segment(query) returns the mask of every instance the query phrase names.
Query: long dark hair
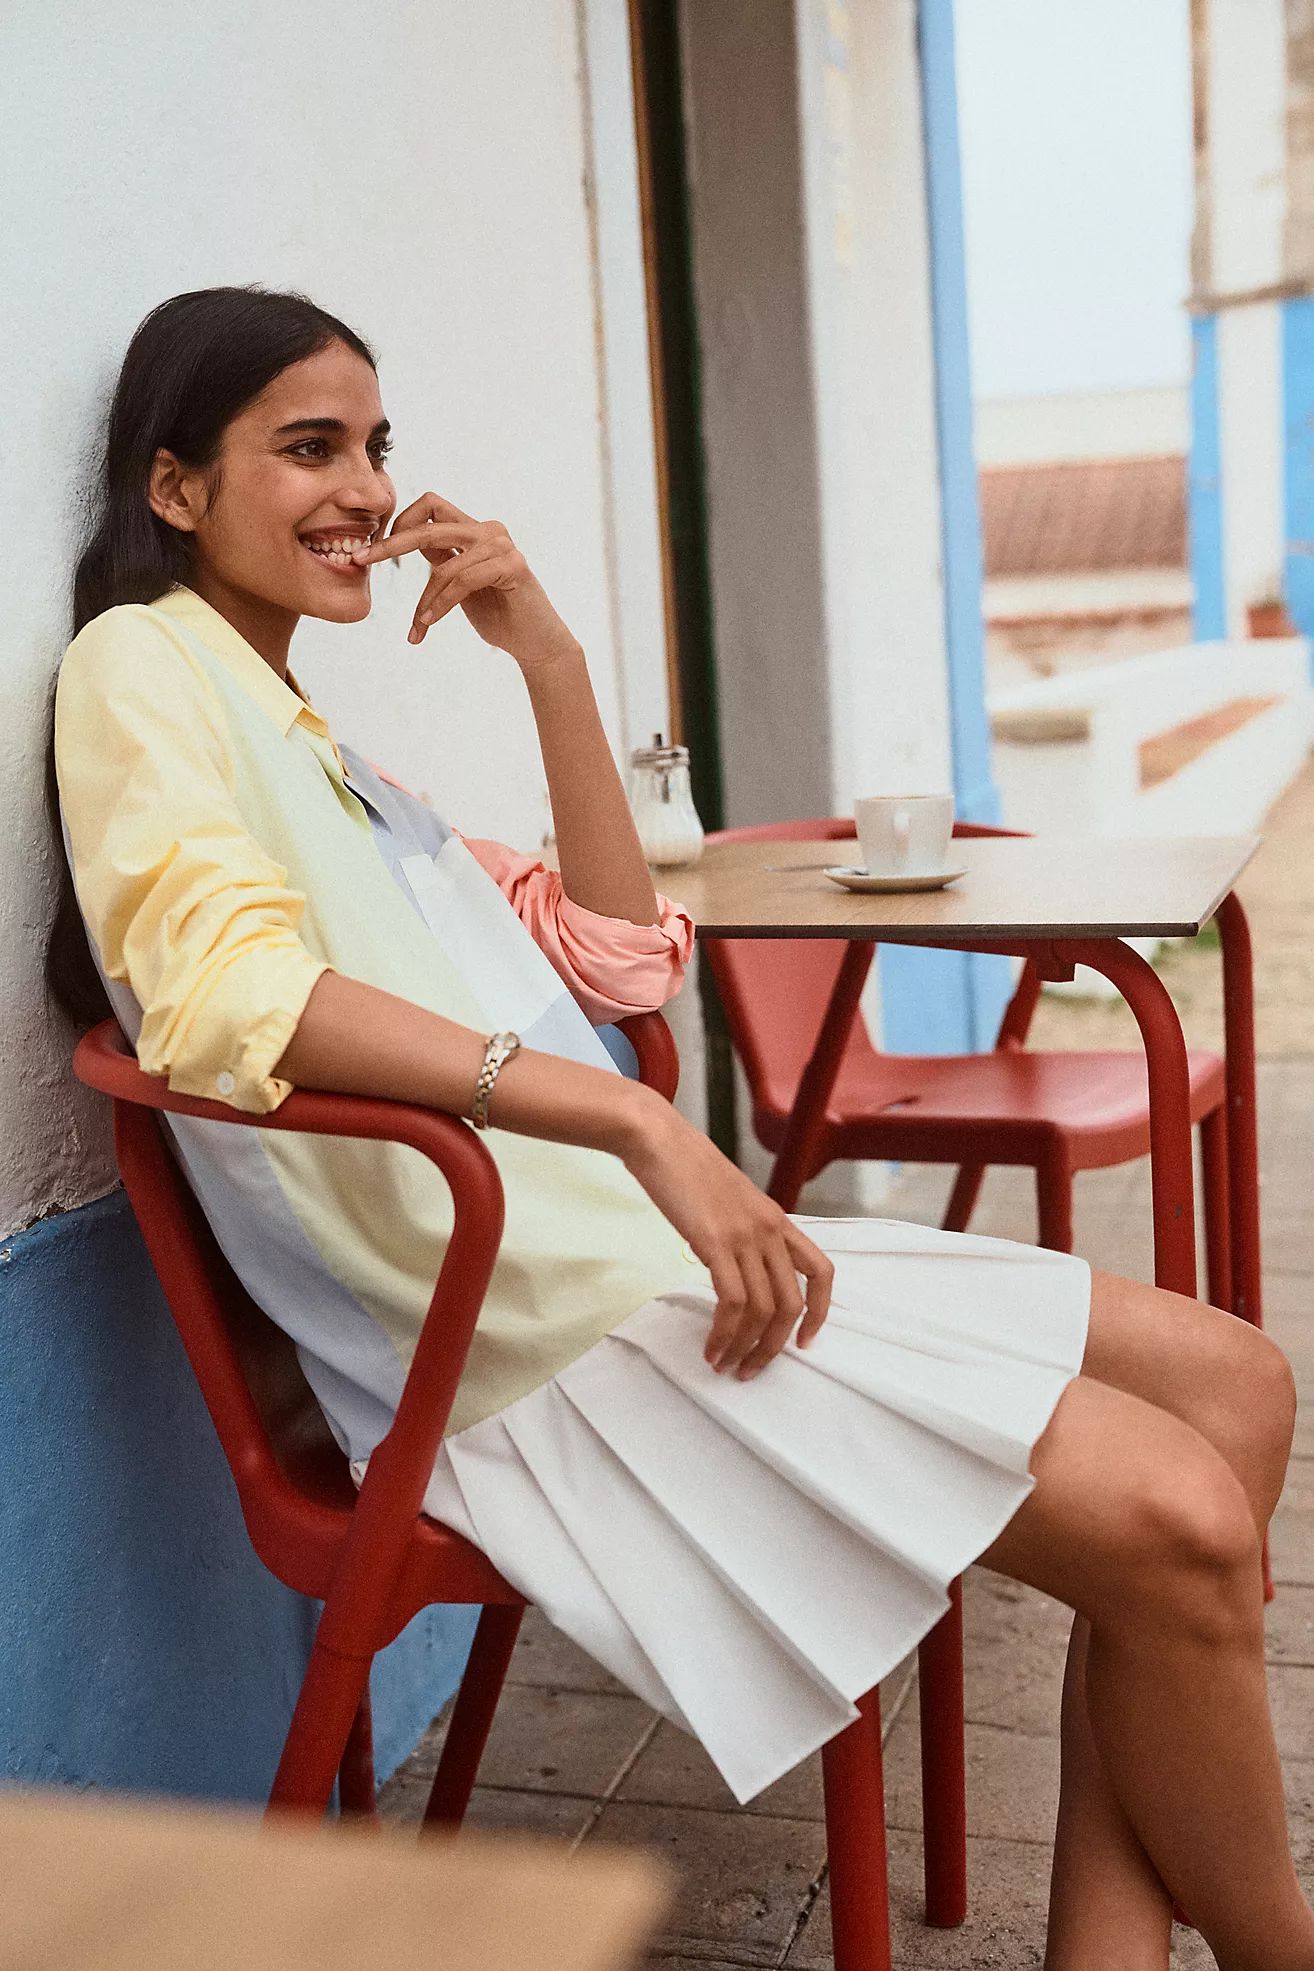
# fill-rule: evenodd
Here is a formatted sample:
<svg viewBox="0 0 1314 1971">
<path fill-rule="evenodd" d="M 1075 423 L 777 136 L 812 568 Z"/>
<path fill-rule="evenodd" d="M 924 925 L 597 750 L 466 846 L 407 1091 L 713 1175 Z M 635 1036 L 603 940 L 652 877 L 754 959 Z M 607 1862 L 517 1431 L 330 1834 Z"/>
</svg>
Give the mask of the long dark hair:
<svg viewBox="0 0 1314 1971">
<path fill-rule="evenodd" d="M 72 635 L 105 610 L 126 603 L 150 603 L 179 584 L 191 584 L 194 538 L 156 516 L 147 499 L 151 469 L 159 448 L 169 449 L 186 468 L 205 473 L 209 499 L 219 492 L 218 457 L 225 429 L 284 369 L 340 341 L 378 368 L 373 349 L 343 322 L 296 291 L 272 291 L 256 284 L 202 289 L 174 296 L 149 312 L 132 335 L 111 400 L 92 528 L 76 562 L 72 590 Z M 47 946 L 45 972 L 50 993 L 79 1028 L 92 1025 L 110 1011 L 79 912 L 60 829 L 54 750 L 53 701 L 46 767 L 46 798 L 59 871 L 59 899 Z"/>
</svg>

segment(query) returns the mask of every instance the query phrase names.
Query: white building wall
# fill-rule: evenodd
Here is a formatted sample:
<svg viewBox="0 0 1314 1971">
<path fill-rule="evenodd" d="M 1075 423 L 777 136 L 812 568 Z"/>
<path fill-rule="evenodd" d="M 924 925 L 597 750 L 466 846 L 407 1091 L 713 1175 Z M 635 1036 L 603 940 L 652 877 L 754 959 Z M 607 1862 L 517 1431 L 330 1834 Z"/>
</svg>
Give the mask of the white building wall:
<svg viewBox="0 0 1314 1971">
<path fill-rule="evenodd" d="M 837 250 L 842 209 L 831 229 L 835 354 L 840 380 L 832 395 L 836 522 L 835 617 L 848 649 L 842 687 L 832 702 L 832 719 L 844 738 L 834 748 L 834 801 L 841 812 L 867 793 L 943 789 L 952 786 L 928 235 L 915 0 L 883 0 L 879 6 L 852 4 L 847 9 L 847 131 L 852 158 L 844 175 L 830 174 L 831 201 L 847 178 L 852 182 L 851 251 L 846 260 Z M 827 15 L 831 68 L 839 69 L 833 41 L 846 16 L 832 4 L 812 16 Z"/>
<path fill-rule="evenodd" d="M 1280 594 L 1284 546 L 1283 477 L 1284 456 L 1280 305 L 1270 292 L 1283 278 L 1283 245 L 1287 203 L 1286 142 L 1286 12 L 1283 0 L 1206 0 L 1204 127 L 1208 142 L 1201 183 L 1208 199 L 1207 295 L 1199 298 L 1205 307 L 1217 306 L 1218 407 L 1226 626 L 1229 637 L 1245 636 L 1247 605 Z"/>
<path fill-rule="evenodd" d="M 0 967 L 5 1043 L 0 1065 L 0 1231 L 103 1192 L 113 1177 L 102 1108 L 71 1085 L 65 1024 L 48 1016 L 39 974 L 53 870 L 40 800 L 49 690 L 68 633 L 67 596 L 88 476 L 108 392 L 132 328 L 162 298 L 193 287 L 252 281 L 304 289 L 377 346 L 384 403 L 395 428 L 394 472 L 401 502 L 430 487 L 508 524 L 588 650 L 613 744 L 666 719 L 658 557 L 624 7 L 603 0 L 484 0 L 476 34 L 457 0 L 371 12 L 326 0 L 309 15 L 237 0 L 147 10 L 52 0 L 3 23 L 0 93 L 7 277 L 0 331 L 0 403 L 11 580 L 0 649 L 5 692 Z M 404 637 L 422 574 L 406 565 L 377 577 L 375 612 L 363 626 L 301 625 L 293 663 L 335 727 L 473 832 L 535 845 L 546 813 L 531 720 L 514 664 L 451 620 L 418 651 Z"/>
</svg>

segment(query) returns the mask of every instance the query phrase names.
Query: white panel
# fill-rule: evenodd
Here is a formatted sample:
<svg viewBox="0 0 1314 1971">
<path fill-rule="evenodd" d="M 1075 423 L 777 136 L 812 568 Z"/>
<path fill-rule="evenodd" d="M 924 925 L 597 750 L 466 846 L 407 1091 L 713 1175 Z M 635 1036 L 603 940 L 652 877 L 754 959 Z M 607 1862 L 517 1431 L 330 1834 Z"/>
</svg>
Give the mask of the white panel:
<svg viewBox="0 0 1314 1971">
<path fill-rule="evenodd" d="M 1285 110 L 1286 106 L 1285 11 L 1283 0 L 1208 0 L 1209 92 L 1207 125 L 1211 178 L 1212 287 L 1219 292 L 1242 291 L 1275 283 L 1281 278 L 1286 158 Z"/>
</svg>

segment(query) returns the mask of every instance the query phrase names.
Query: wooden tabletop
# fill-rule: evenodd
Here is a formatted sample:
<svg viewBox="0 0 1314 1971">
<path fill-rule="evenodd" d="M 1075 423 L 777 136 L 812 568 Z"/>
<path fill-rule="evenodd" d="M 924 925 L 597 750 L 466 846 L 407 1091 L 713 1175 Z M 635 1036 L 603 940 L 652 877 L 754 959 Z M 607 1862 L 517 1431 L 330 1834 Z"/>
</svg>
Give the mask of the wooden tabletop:
<svg viewBox="0 0 1314 1971">
<path fill-rule="evenodd" d="M 555 1844 L 506 1836 L 433 1836 L 418 1844 L 410 1833 L 288 1821 L 266 1824 L 253 1814 L 50 1793 L 0 1795 L 1 1971 L 275 1971 L 359 1971 L 368 1964 L 415 1971 L 618 1971 L 635 1963 L 666 1903 L 665 1871 L 647 1857 L 611 1849 L 571 1856 Z"/>
<path fill-rule="evenodd" d="M 857 840 L 729 842 L 709 845 L 698 865 L 656 873 L 659 887 L 689 910 L 701 936 L 820 936 L 927 944 L 1023 939 L 1193 935 L 1207 922 L 1261 844 L 1258 836 L 1143 838 L 1036 837 L 955 839 L 948 860 L 968 873 L 942 891 L 868 896 L 845 891 L 821 873 L 825 865 L 853 863 L 858 858 Z"/>
</svg>

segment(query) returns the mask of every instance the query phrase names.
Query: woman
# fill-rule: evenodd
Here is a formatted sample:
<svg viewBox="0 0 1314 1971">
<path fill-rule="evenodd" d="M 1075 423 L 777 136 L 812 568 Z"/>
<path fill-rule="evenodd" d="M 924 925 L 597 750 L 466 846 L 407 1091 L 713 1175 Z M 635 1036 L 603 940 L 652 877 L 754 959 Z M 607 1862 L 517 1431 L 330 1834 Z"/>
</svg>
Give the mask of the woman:
<svg viewBox="0 0 1314 1971">
<path fill-rule="evenodd" d="M 1290 1370 L 1271 1342 L 1229 1316 L 1031 1247 L 878 1221 L 788 1218 L 661 1099 L 618 1074 L 590 1024 L 668 998 L 689 952 L 689 921 L 653 890 L 600 724 L 582 652 L 504 529 L 428 493 L 397 514 L 373 353 L 353 331 L 300 296 L 226 287 L 177 296 L 145 318 L 128 349 L 110 413 L 102 515 L 76 569 L 73 637 L 60 670 L 53 755 L 73 879 L 51 946 L 51 981 L 85 1019 L 110 1001 L 148 1069 L 182 1090 L 265 1112 L 297 1085 L 423 1102 L 487 1123 L 507 1197 L 506 1235 L 425 1507 L 479 1542 L 505 1574 L 645 1698 L 694 1730 L 744 1799 L 852 1719 L 854 1703 L 934 1623 L 950 1579 L 972 1560 L 1045 1590 L 1077 1610 L 1066 1685 L 1048 1965 L 1165 1967 L 1175 1895 L 1230 1971 L 1314 1971 L 1314 1925 L 1289 1854 L 1263 1671 L 1260 1541 L 1282 1486 L 1295 1415 Z M 389 1425 L 451 1220 L 440 1181 L 406 1150 L 177 1121 L 180 1158 L 229 1258 L 257 1300 L 296 1337 L 308 1376 L 358 1474 Z M 520 666 L 537 724 L 560 852 L 560 877 L 496 844 L 469 842 L 329 734 L 287 667 L 291 633 L 302 614 L 347 624 L 370 614 L 370 567 L 415 553 L 428 564 L 410 641 L 456 608 Z"/>
</svg>

